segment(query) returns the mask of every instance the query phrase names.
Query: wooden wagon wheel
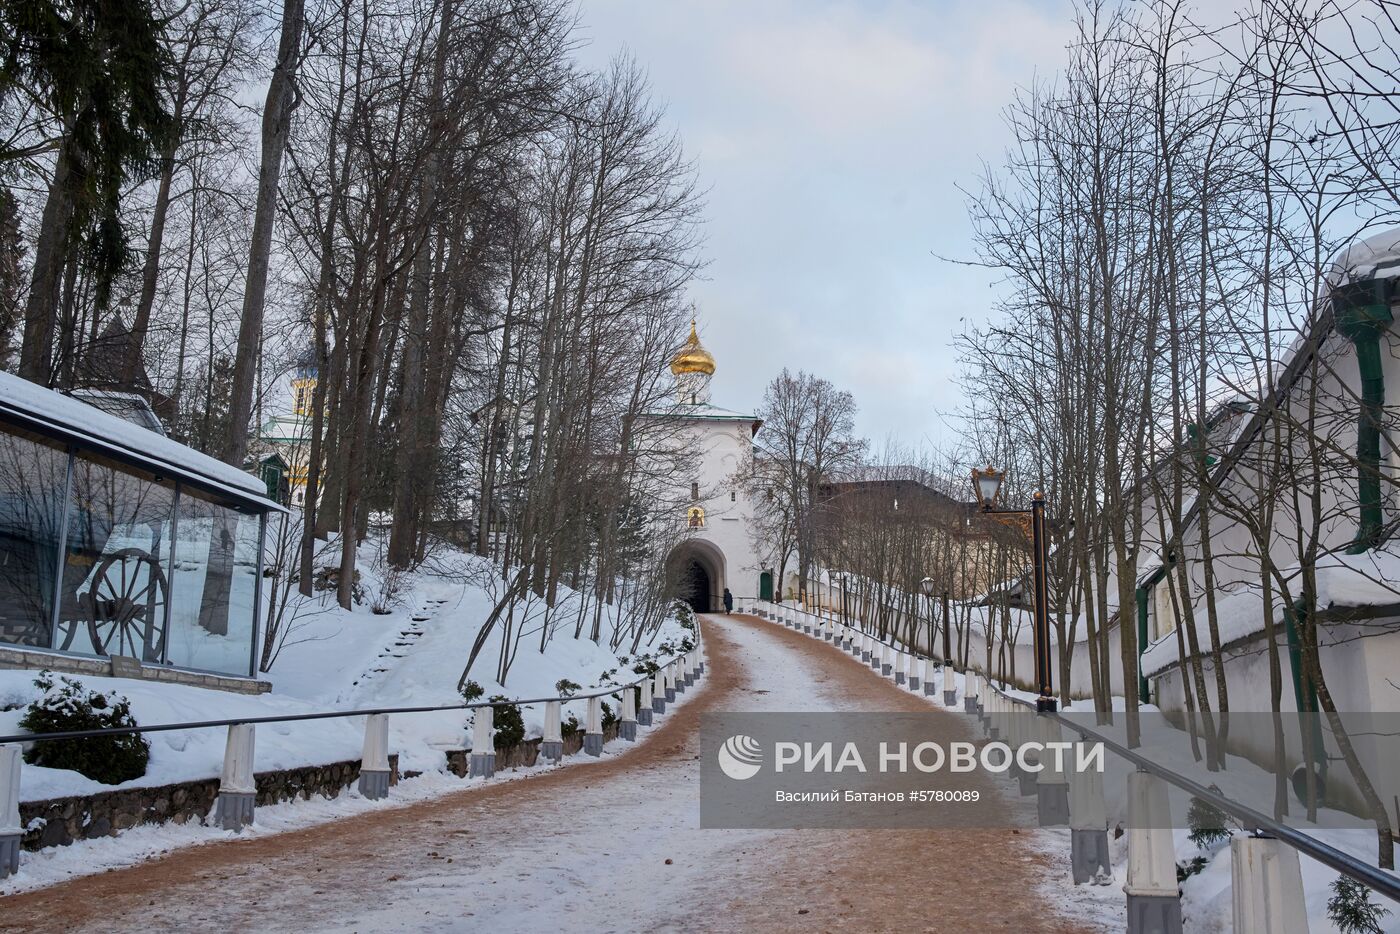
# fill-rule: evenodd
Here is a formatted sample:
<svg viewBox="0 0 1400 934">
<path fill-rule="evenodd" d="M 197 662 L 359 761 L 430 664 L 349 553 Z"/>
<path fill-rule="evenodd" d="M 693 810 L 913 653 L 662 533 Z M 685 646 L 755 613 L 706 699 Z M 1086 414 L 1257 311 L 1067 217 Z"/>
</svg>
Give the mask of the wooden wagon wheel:
<svg viewBox="0 0 1400 934">
<path fill-rule="evenodd" d="M 104 655 L 120 654 L 136 657 L 146 662 L 159 662 L 163 658 L 165 637 L 165 615 L 168 592 L 167 580 L 157 561 L 142 549 L 125 548 L 103 557 L 94 572 L 92 586 L 87 595 L 90 634 L 95 650 Z"/>
</svg>

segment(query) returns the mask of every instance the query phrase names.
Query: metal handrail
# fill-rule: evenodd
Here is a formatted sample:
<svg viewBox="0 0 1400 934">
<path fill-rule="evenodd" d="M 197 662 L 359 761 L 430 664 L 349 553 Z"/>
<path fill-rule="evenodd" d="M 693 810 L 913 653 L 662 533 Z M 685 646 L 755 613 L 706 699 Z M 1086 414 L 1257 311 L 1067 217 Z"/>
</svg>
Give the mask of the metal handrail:
<svg viewBox="0 0 1400 934">
<path fill-rule="evenodd" d="M 504 707 L 554 702 L 563 703 L 617 695 L 654 678 L 653 674 L 640 677 L 626 684 L 568 696 L 471 702 L 460 704 L 433 706 L 364 708 L 346 711 L 327 711 L 280 716 L 242 717 L 214 720 L 44 733 L 29 733 L 0 736 L 0 744 L 54 740 L 90 738 L 111 735 L 127 735 L 248 724 L 294 722 L 385 714 L 403 714 Z M 697 626 L 697 640 L 692 651 L 697 651 L 700 645 Z M 667 664 L 674 664 L 678 657 Z"/>
<path fill-rule="evenodd" d="M 1008 700 L 1042 716 L 1048 716 L 1085 738 L 1090 738 L 1137 766 L 1139 770 L 1148 772 L 1229 814 L 1241 822 L 1245 830 L 1279 839 L 1315 860 L 1343 874 L 1394 901 L 1400 902 L 1400 877 L 1362 861 L 1315 838 L 1221 794 L 1155 762 L 1085 725 L 1066 718 L 1061 712 L 1037 712 L 1034 702 L 1013 696 L 989 680 L 989 687 Z"/>
</svg>

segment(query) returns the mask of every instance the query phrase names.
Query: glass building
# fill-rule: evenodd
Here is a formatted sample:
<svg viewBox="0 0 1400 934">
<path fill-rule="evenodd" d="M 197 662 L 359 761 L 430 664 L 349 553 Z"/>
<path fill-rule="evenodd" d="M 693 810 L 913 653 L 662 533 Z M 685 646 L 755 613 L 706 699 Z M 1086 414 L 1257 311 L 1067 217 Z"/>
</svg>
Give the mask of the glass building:
<svg viewBox="0 0 1400 934">
<path fill-rule="evenodd" d="M 150 665 L 247 678 L 253 676 L 257 643 L 264 538 L 269 513 L 280 510 L 257 477 L 89 405 L 0 372 L 0 656 L 10 647 L 90 657 L 128 656 Z"/>
</svg>

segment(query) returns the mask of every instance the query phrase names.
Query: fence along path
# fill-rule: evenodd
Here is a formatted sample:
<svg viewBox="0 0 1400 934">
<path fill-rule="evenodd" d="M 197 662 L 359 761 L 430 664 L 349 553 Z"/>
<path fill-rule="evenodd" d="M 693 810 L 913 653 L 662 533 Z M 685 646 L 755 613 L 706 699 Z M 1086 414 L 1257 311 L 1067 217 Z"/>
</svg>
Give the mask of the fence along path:
<svg viewBox="0 0 1400 934">
<path fill-rule="evenodd" d="M 1298 854 L 1303 853 L 1393 901 L 1400 902 L 1400 877 L 1375 867 L 1147 759 L 1092 728 L 1056 713 L 1039 714 L 1031 701 L 1015 697 L 970 668 L 966 672 L 962 712 L 975 716 L 984 737 L 1007 744 L 1016 755 L 1010 771 L 1022 796 L 1035 796 L 1040 827 L 1068 827 L 1071 835 L 1071 875 L 1076 885 L 1110 878 L 1107 808 L 1101 772 L 1057 771 L 1048 763 L 1042 769 L 1038 754 L 1049 743 L 1065 742 L 1066 730 L 1077 736 L 1070 762 L 1091 742 L 1135 765 L 1128 779 L 1128 848 L 1126 894 L 1129 931 L 1179 932 L 1183 929 L 1167 785 L 1175 786 L 1235 817 L 1248 833 L 1231 837 L 1232 909 L 1235 931 L 1302 933 L 1309 929 Z M 817 616 L 792 605 L 745 600 L 746 610 L 851 652 L 888 679 L 908 682 L 898 674 L 924 665 L 924 694 L 932 695 L 934 662 L 829 616 Z M 939 675 L 945 707 L 957 710 L 957 680 Z M 1022 759 L 1034 768 L 1021 768 Z"/>
<path fill-rule="evenodd" d="M 256 725 L 360 717 L 366 718 L 358 787 L 359 794 L 375 801 L 388 796 L 391 779 L 389 737 L 389 717 L 455 710 L 473 711 L 468 778 L 493 778 L 496 768 L 494 710 L 501 707 L 545 704 L 545 725 L 539 754 L 556 763 L 563 758 L 562 705 L 583 700 L 587 704 L 582 749 L 588 756 L 599 757 L 604 749 L 603 699 L 620 698 L 619 740 L 636 742 L 638 725 L 648 726 L 704 674 L 705 666 L 700 627 L 696 626 L 696 646 L 654 672 L 622 685 L 571 695 L 431 706 L 371 708 L 252 718 L 175 722 L 119 728 L 0 736 L 0 880 L 20 871 L 24 858 L 21 844 L 24 831 L 19 814 L 23 744 L 29 742 L 226 727 L 227 736 L 218 796 L 207 821 L 234 832 L 254 822 L 256 790 L 254 779 Z"/>
</svg>

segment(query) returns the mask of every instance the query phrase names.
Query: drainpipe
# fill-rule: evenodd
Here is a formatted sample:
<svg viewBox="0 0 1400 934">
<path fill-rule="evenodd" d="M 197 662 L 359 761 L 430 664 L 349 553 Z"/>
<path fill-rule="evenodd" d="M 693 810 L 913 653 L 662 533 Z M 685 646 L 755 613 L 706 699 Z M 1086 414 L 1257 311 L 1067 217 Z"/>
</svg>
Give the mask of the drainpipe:
<svg viewBox="0 0 1400 934">
<path fill-rule="evenodd" d="M 1145 585 L 1135 588 L 1136 600 L 1139 662 L 1138 667 L 1138 690 L 1140 703 L 1145 705 L 1150 703 L 1150 690 L 1149 683 L 1142 670 L 1141 658 L 1147 645 L 1148 629 L 1148 614 L 1150 587 Z"/>
<path fill-rule="evenodd" d="M 1357 425 L 1358 499 L 1360 519 L 1356 537 L 1347 550 L 1350 554 L 1364 553 L 1379 544 L 1383 525 L 1380 465 L 1385 391 L 1382 364 L 1381 335 L 1393 321 L 1389 300 L 1389 279 L 1368 279 L 1345 285 L 1333 291 L 1332 300 L 1338 330 L 1354 344 L 1361 381 L 1361 409 Z"/>
<path fill-rule="evenodd" d="M 1296 708 L 1300 716 L 1310 717 L 1310 728 L 1308 732 L 1312 749 L 1311 757 L 1322 779 L 1326 778 L 1329 764 L 1324 745 L 1317 700 L 1316 686 L 1310 678 L 1304 679 L 1301 643 L 1298 620 L 1309 612 L 1310 600 L 1306 597 L 1301 597 L 1286 608 L 1284 615 L 1285 629 Z"/>
</svg>

